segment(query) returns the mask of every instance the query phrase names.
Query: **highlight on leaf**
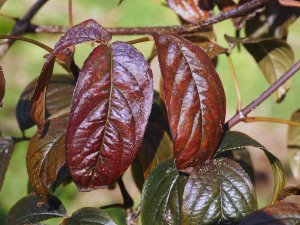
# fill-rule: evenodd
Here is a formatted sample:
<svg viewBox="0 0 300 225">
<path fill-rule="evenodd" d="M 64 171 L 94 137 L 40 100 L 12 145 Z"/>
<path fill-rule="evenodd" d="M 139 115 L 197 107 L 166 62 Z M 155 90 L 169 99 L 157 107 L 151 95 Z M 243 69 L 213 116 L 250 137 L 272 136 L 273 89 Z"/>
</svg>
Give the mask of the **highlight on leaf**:
<svg viewBox="0 0 300 225">
<path fill-rule="evenodd" d="M 56 44 L 53 52 L 55 55 L 60 54 L 68 56 L 70 53 L 67 49 L 72 46 L 85 42 L 89 42 L 93 41 L 94 42 L 106 44 L 110 42 L 112 37 L 112 35 L 104 28 L 94 20 L 93 19 L 89 19 L 89 20 L 84 21 L 79 24 L 76 25 L 67 30 L 66 32 L 60 39 Z"/>
<path fill-rule="evenodd" d="M 225 96 L 223 87 L 219 77 L 215 70 L 212 62 L 204 51 L 199 47 L 195 45 L 175 34 L 153 34 L 157 48 L 159 62 L 163 78 L 163 90 L 172 137 L 174 146 L 173 149 L 175 161 L 178 169 L 180 170 L 203 163 L 206 160 L 211 158 L 214 154 L 222 133 L 225 117 Z"/>
<path fill-rule="evenodd" d="M 153 89 L 152 72 L 147 62 L 142 55 L 132 46 L 126 43 L 120 42 L 114 42 L 110 46 L 100 45 L 94 49 L 85 62 L 81 70 L 73 96 L 72 105 L 66 140 L 67 155 L 67 162 L 71 172 L 74 181 L 80 190 L 85 191 L 89 191 L 109 185 L 122 175 L 132 162 L 140 149 L 146 126 L 151 109 L 153 94 Z"/>
<path fill-rule="evenodd" d="M 49 188 L 54 185 L 57 179 L 59 173 L 66 161 L 65 156 L 65 138 L 68 119 L 68 115 L 64 115 L 64 116 L 50 120 L 48 126 L 47 131 L 43 137 L 40 137 L 37 133 L 31 139 L 29 145 L 26 159 L 27 169 L 30 181 L 33 188 L 36 194 L 40 197 L 42 202 L 47 202 L 49 194 Z"/>
<path fill-rule="evenodd" d="M 274 191 L 273 196 L 270 203 L 272 204 L 276 203 L 279 199 L 282 191 L 285 185 L 285 172 L 283 166 L 278 158 L 270 152 L 262 145 L 247 135 L 243 133 L 235 131 L 229 131 L 224 134 L 217 151 L 215 157 L 223 157 L 223 154 L 228 152 L 235 151 L 239 151 L 244 150 L 249 148 L 246 147 L 253 147 L 261 149 L 267 157 L 272 167 L 274 178 Z"/>
</svg>

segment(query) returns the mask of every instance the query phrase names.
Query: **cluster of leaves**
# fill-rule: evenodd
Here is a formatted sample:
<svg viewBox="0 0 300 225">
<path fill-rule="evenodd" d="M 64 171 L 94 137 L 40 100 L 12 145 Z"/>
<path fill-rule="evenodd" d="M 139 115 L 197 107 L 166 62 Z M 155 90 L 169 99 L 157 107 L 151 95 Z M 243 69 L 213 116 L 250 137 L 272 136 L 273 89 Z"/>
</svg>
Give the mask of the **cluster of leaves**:
<svg viewBox="0 0 300 225">
<path fill-rule="evenodd" d="M 162 75 L 163 84 L 161 93 L 154 93 L 153 88 L 153 76 L 149 64 L 142 54 L 129 43 L 117 41 L 111 42 L 112 36 L 110 32 L 93 20 L 87 20 L 69 29 L 56 44 L 52 52 L 47 56 L 39 78 L 26 87 L 17 106 L 17 119 L 22 132 L 37 124 L 37 132 L 30 140 L 26 159 L 29 178 L 35 194 L 29 194 L 14 205 L 9 213 L 8 225 L 34 224 L 50 218 L 63 217 L 62 224 L 115 224 L 108 211 L 100 208 L 82 208 L 68 216 L 61 202 L 51 194 L 59 184 L 65 183 L 71 178 L 80 191 L 90 191 L 109 186 L 118 180 L 132 163 L 135 176 L 140 176 L 139 182 L 142 194 L 141 205 L 141 224 L 294 224 L 300 222 L 300 205 L 291 203 L 277 202 L 292 192 L 284 192 L 285 178 L 283 167 L 278 159 L 262 145 L 245 134 L 227 130 L 225 125 L 226 101 L 224 90 L 214 64 L 217 55 L 229 52 L 241 43 L 255 59 L 271 84 L 281 75 L 293 65 L 294 58 L 292 50 L 286 42 L 287 27 L 299 14 L 298 10 L 286 13 L 287 9 L 272 1 L 263 9 L 258 10 L 251 15 L 234 18 L 233 21 L 238 30 L 245 26 L 247 37 L 243 38 L 226 37 L 229 44 L 228 50 L 216 44 L 212 26 L 203 31 L 185 35 L 163 32 L 152 33 Z M 269 206 L 258 211 L 253 176 L 253 169 L 248 147 L 259 148 L 265 153 L 272 167 L 274 175 L 274 194 Z M 181 18 L 183 23 L 197 23 L 210 17 L 216 4 L 220 10 L 225 11 L 240 6 L 231 0 L 225 1 L 167 0 L 168 4 Z M 13 151 L 15 140 L 10 137 L 0 137 L 0 186 L 3 181 L 6 168 Z M 97 45 L 86 59 L 78 74 L 74 68 L 74 46 L 84 42 L 95 42 Z M 56 61 L 73 73 L 73 77 L 66 75 L 53 75 L 53 68 Z M 265 20 L 258 29 L 254 28 L 262 15 L 266 18 L 274 16 L 274 7 L 283 13 L 275 13 L 275 20 Z M 4 94 L 4 75 L 0 68 L 0 102 Z M 281 102 L 289 86 L 284 86 L 279 90 L 277 100 Z M 298 131 L 289 131 L 298 138 Z M 289 146 L 299 146 L 291 141 Z M 243 4 L 248 1 L 239 1 Z"/>
</svg>

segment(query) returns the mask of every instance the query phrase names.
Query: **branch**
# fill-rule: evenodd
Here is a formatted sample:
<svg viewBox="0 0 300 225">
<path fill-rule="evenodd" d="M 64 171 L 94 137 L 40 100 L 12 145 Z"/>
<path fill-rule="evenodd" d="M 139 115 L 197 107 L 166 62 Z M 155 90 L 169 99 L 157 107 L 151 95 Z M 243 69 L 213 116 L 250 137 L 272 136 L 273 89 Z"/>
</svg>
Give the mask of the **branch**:
<svg viewBox="0 0 300 225">
<path fill-rule="evenodd" d="M 10 35 L 20 35 L 28 33 L 32 33 L 34 32 L 36 27 L 30 23 L 31 20 L 39 10 L 48 0 L 37 0 L 33 6 L 28 10 L 22 19 L 20 19 L 16 20 L 16 24 L 15 25 L 10 33 Z M 5 43 L 0 46 L 0 58 L 4 55 L 9 48 L 14 42 L 14 40 L 7 40 Z"/>
<path fill-rule="evenodd" d="M 196 32 L 197 31 L 201 31 L 214 24 L 223 21 L 227 19 L 241 16 L 250 13 L 254 10 L 263 6 L 273 0 L 251 0 L 235 8 L 219 14 L 215 16 L 209 18 L 197 24 L 180 25 L 168 26 L 141 27 L 123 28 L 125 27 L 109 28 L 106 29 L 114 35 L 151 35 L 158 32 L 171 32 L 183 34 Z M 64 33 L 67 27 L 61 26 L 55 26 L 35 25 L 37 29 L 33 30 L 37 33 Z"/>
<path fill-rule="evenodd" d="M 242 110 L 238 112 L 230 119 L 227 122 L 224 129 L 228 129 L 228 130 L 238 123 L 244 120 L 246 116 L 271 95 L 283 84 L 295 74 L 300 68 L 300 61 L 299 61 L 295 64 L 284 74 L 274 83 L 257 98 Z"/>
<path fill-rule="evenodd" d="M 126 188 L 123 181 L 122 177 L 117 180 L 123 199 L 124 202 L 123 205 L 125 209 L 126 215 L 126 220 L 128 225 L 132 225 L 131 221 L 132 209 L 134 203 L 133 200 L 130 195 L 126 189 Z"/>
</svg>

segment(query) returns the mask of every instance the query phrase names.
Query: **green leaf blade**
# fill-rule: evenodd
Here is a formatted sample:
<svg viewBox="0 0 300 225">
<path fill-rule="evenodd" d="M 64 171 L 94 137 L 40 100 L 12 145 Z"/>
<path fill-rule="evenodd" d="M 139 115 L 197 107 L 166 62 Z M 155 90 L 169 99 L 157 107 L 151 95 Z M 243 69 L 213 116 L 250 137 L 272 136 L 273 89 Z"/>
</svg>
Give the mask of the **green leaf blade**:
<svg viewBox="0 0 300 225">
<path fill-rule="evenodd" d="M 53 218 L 64 217 L 66 216 L 66 211 L 59 199 L 54 196 L 50 196 L 47 203 L 41 206 L 38 205 L 39 201 L 40 201 L 39 197 L 33 194 L 30 194 L 17 202 L 11 209 L 8 215 L 7 225 L 20 225 L 36 223 L 49 219 Z"/>
</svg>

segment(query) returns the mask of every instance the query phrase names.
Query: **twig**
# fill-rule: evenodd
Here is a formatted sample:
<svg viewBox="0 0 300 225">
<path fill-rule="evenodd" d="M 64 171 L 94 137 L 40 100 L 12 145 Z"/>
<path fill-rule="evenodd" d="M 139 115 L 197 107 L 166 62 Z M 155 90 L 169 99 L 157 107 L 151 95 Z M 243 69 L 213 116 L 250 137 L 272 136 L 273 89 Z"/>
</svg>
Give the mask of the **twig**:
<svg viewBox="0 0 300 225">
<path fill-rule="evenodd" d="M 231 72 L 234 82 L 236 92 L 237 96 L 237 112 L 240 112 L 242 108 L 242 100 L 241 96 L 240 89 L 238 82 L 237 76 L 234 68 L 233 63 L 229 54 L 226 54 L 226 55 L 228 62 Z"/>
<path fill-rule="evenodd" d="M 247 117 L 243 119 L 243 122 L 249 123 L 254 122 L 267 122 L 278 123 L 290 125 L 295 126 L 300 126 L 300 122 L 293 121 L 280 119 L 276 118 L 262 117 Z"/>
<path fill-rule="evenodd" d="M 18 21 L 18 18 L 5 14 L 0 12 L 0 17 L 1 17 L 12 20 L 17 21 Z"/>
<path fill-rule="evenodd" d="M 0 39 L 15 40 L 13 41 L 18 40 L 19 40 L 34 44 L 35 45 L 41 48 L 42 48 L 50 53 L 54 50 L 53 49 L 46 45 L 42 43 L 32 39 L 26 37 L 14 35 L 0 35 Z"/>
<path fill-rule="evenodd" d="M 126 215 L 126 217 L 127 225 L 131 224 L 130 221 L 131 216 L 132 212 L 132 207 L 134 203 L 133 200 L 130 195 L 126 189 L 126 188 L 122 179 L 122 177 L 118 179 L 118 184 L 120 188 L 121 193 L 123 198 L 124 203 L 123 204 L 125 209 Z"/>
<path fill-rule="evenodd" d="M 70 28 L 73 27 L 73 15 L 72 4 L 72 0 L 69 0 L 68 3 L 68 8 L 69 22 L 69 26 Z"/>
<path fill-rule="evenodd" d="M 192 33 L 198 31 L 204 30 L 205 29 L 213 24 L 223 21 L 227 19 L 237 17 L 245 14 L 250 13 L 254 10 L 261 7 L 266 4 L 273 0 L 251 0 L 235 8 L 219 14 L 215 16 L 209 18 L 196 25 L 181 25 L 165 26 L 143 27 L 138 27 L 126 28 L 122 27 L 112 28 L 108 28 L 106 29 L 114 35 L 151 35 L 158 32 L 171 32 L 183 34 L 188 33 Z M 67 27 L 61 26 L 50 26 L 50 27 L 43 25 L 35 25 L 35 32 L 40 33 L 61 33 L 65 31 Z"/>
<path fill-rule="evenodd" d="M 11 32 L 10 31 L 10 35 L 20 35 L 28 33 L 32 33 L 34 32 L 36 27 L 30 23 L 31 20 L 39 10 L 48 0 L 37 0 L 31 7 L 27 12 L 22 19 L 17 20 L 15 25 Z M 10 39 L 4 44 L 0 46 L 0 58 L 4 55 L 9 48 L 14 42 L 14 40 L 12 39 Z"/>
<path fill-rule="evenodd" d="M 299 61 L 295 64 L 284 74 L 274 83 L 257 98 L 242 110 L 238 113 L 237 113 L 230 119 L 227 122 L 224 129 L 229 129 L 231 128 L 238 123 L 244 120 L 247 115 L 252 111 L 266 99 L 271 95 L 283 84 L 295 74 L 300 68 L 300 61 Z"/>
<path fill-rule="evenodd" d="M 133 44 L 131 45 L 144 42 L 153 41 L 153 38 L 150 36 L 147 36 L 143 37 L 132 40 L 127 41 L 128 44 Z"/>
</svg>

